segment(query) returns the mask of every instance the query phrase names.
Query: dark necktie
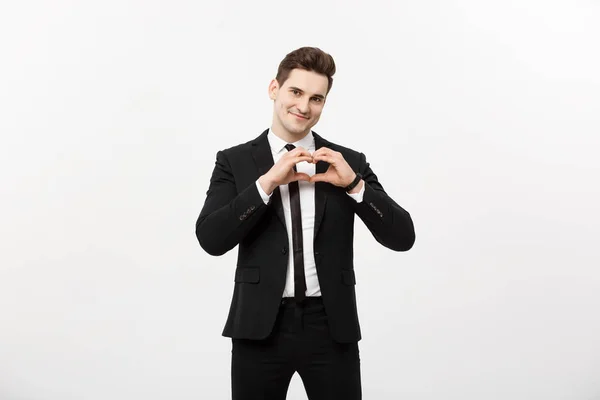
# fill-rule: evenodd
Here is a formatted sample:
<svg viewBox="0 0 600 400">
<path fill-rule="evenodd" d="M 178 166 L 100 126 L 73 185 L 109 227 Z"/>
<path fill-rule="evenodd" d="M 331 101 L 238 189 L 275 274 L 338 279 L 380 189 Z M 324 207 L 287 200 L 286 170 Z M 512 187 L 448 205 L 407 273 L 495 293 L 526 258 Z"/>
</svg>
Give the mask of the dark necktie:
<svg viewBox="0 0 600 400">
<path fill-rule="evenodd" d="M 299 187 L 298 181 L 293 181 L 288 184 L 290 197 L 292 228 L 293 259 L 294 263 L 294 297 L 296 302 L 302 302 L 306 295 L 306 286 L 304 266 L 303 251 L 302 220 L 301 213 Z M 288 151 L 292 150 L 296 147 L 290 143 L 285 146 Z M 297 171 L 295 164 L 293 168 L 296 173 Z"/>
</svg>

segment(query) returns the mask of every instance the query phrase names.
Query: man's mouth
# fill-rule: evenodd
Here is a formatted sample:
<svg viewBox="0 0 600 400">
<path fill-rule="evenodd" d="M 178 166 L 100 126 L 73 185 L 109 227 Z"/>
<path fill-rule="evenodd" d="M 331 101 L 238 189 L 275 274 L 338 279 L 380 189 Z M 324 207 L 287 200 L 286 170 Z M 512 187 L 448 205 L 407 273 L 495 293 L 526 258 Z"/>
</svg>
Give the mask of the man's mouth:
<svg viewBox="0 0 600 400">
<path fill-rule="evenodd" d="M 296 114 L 292 112 L 289 113 L 291 114 L 297 117 L 297 118 L 304 119 L 308 119 L 308 118 L 301 115 Z"/>
</svg>

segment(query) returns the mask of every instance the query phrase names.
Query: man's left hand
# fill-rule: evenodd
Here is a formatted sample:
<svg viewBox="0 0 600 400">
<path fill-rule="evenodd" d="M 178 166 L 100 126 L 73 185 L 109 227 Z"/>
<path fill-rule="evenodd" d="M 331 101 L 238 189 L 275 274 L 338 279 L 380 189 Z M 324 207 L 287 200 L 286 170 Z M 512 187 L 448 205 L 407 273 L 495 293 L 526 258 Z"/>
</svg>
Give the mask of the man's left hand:
<svg viewBox="0 0 600 400">
<path fill-rule="evenodd" d="M 356 176 L 356 174 L 349 165 L 341 153 L 332 150 L 326 147 L 321 147 L 312 154 L 313 160 L 315 164 L 319 161 L 323 161 L 331 164 L 325 173 L 315 174 L 310 178 L 310 182 L 327 182 L 339 187 L 346 187 L 353 181 Z M 355 188 L 356 189 L 360 189 L 362 182 Z"/>
</svg>

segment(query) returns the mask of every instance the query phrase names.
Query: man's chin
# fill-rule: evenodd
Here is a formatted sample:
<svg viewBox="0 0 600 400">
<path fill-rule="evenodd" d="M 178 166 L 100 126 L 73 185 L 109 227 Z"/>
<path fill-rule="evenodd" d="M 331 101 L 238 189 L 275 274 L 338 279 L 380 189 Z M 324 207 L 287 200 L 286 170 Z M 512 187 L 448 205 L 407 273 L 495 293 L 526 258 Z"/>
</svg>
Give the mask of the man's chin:
<svg viewBox="0 0 600 400">
<path fill-rule="evenodd" d="M 304 133 L 311 129 L 307 127 L 290 126 L 286 127 L 287 131 L 294 135 L 299 135 Z"/>
</svg>

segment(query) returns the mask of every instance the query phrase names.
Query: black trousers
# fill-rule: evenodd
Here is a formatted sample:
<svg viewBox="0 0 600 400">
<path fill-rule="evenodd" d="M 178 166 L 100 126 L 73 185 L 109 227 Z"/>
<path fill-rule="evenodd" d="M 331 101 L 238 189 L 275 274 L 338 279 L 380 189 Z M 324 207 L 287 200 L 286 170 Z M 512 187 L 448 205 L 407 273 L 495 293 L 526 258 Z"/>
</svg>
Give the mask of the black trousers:
<svg viewBox="0 0 600 400">
<path fill-rule="evenodd" d="M 263 340 L 232 339 L 232 400 L 284 400 L 293 374 L 298 371 L 310 400 L 358 400 L 362 399 L 358 343 L 337 343 L 331 338 L 327 317 L 320 297 L 309 297 L 302 306 L 296 304 L 291 300 L 283 299 L 274 328 L 270 336 Z"/>
</svg>

